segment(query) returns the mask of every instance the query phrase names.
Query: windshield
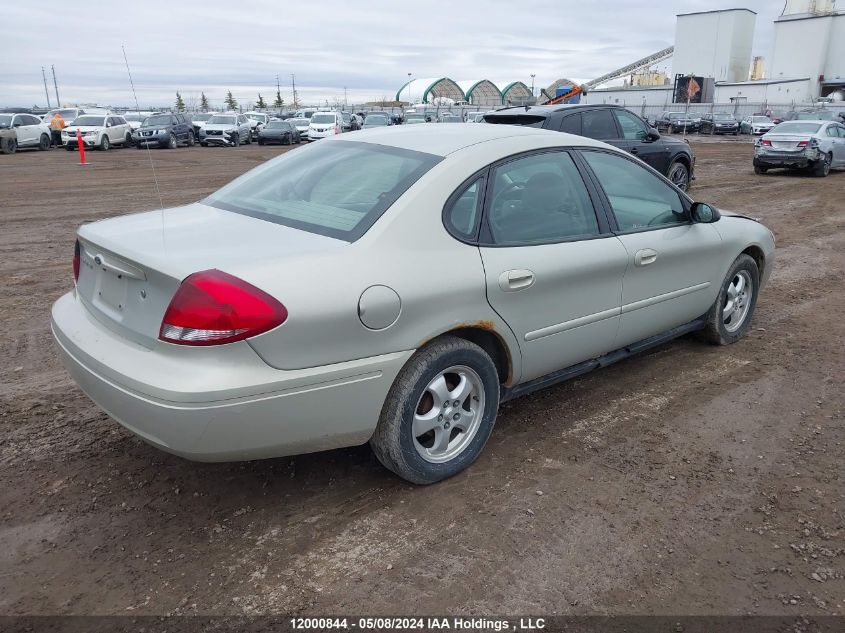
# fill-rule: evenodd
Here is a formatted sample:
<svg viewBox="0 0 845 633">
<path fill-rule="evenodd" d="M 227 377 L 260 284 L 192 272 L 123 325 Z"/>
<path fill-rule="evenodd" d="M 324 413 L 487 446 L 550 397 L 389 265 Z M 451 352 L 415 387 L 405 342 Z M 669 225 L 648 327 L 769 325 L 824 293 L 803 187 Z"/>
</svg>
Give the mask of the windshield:
<svg viewBox="0 0 845 633">
<path fill-rule="evenodd" d="M 725 113 L 715 113 L 712 118 L 717 121 L 735 121 L 733 115 Z"/>
<path fill-rule="evenodd" d="M 779 134 L 813 134 L 819 131 L 821 124 L 817 124 L 806 122 L 801 122 L 794 121 L 790 122 L 785 122 L 778 125 L 773 128 L 770 133 Z"/>
<path fill-rule="evenodd" d="M 766 123 L 770 122 L 770 118 L 763 116 L 752 116 L 751 119 L 753 123 Z"/>
<path fill-rule="evenodd" d="M 246 115 L 249 119 L 262 122 L 266 122 L 266 115 L 260 114 L 246 114 Z"/>
<path fill-rule="evenodd" d="M 813 112 L 799 112 L 796 118 L 799 120 L 835 120 L 835 114 L 831 111 L 815 111 Z"/>
<path fill-rule="evenodd" d="M 687 118 L 685 114 L 683 113 L 669 113 L 669 115 L 668 115 L 670 119 L 682 119 Z"/>
<path fill-rule="evenodd" d="M 266 125 L 266 129 L 288 129 L 289 125 L 287 122 L 279 121 L 271 121 Z"/>
<path fill-rule="evenodd" d="M 199 113 L 192 115 L 192 121 L 208 121 L 213 115 L 209 113 Z"/>
<path fill-rule="evenodd" d="M 157 115 L 155 116 L 151 116 L 146 118 L 143 123 L 144 127 L 150 126 L 163 125 L 168 125 L 171 123 L 171 119 L 170 115 Z"/>
<path fill-rule="evenodd" d="M 244 175 L 207 198 L 204 203 L 222 209 L 322 235 L 352 241 L 360 237 L 404 192 L 442 158 L 434 155 L 379 145 L 352 141 L 341 143 L 315 144 L 294 152 L 287 153 Z"/>
<path fill-rule="evenodd" d="M 311 123 L 322 124 L 336 123 L 335 115 L 331 114 L 316 114 L 311 117 Z"/>
<path fill-rule="evenodd" d="M 73 121 L 74 126 L 104 126 L 105 122 L 105 117 L 99 116 L 84 115 L 77 118 Z"/>
<path fill-rule="evenodd" d="M 144 121 L 145 117 L 139 114 L 134 114 L 126 113 L 123 115 L 126 121 L 136 122 L 140 122 Z"/>
<path fill-rule="evenodd" d="M 67 121 L 72 119 L 77 116 L 77 110 L 60 109 L 62 110 L 52 110 L 48 112 L 44 115 L 44 120 L 48 120 L 53 118 L 57 112 L 58 112 L 63 119 Z"/>
<path fill-rule="evenodd" d="M 364 126 L 384 126 L 388 124 L 388 120 L 387 117 L 378 115 L 369 115 L 365 120 Z"/>
<path fill-rule="evenodd" d="M 12 116 L 11 114 L 0 114 L 0 127 L 8 128 L 11 124 Z"/>
<path fill-rule="evenodd" d="M 208 121 L 209 124 L 236 125 L 236 117 L 232 116 L 220 115 L 213 115 Z"/>
</svg>

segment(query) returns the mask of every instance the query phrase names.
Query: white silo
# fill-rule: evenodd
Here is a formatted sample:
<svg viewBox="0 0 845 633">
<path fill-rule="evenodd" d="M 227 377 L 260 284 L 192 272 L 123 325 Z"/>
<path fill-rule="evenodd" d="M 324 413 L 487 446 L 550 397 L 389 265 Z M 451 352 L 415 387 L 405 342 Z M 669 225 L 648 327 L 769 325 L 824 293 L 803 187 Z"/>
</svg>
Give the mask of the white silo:
<svg viewBox="0 0 845 633">
<path fill-rule="evenodd" d="M 728 9 L 677 15 L 674 49 L 673 57 L 673 75 L 681 74 L 712 78 L 718 82 L 734 82 L 747 80 L 750 68 L 756 13 L 748 9 Z"/>
</svg>

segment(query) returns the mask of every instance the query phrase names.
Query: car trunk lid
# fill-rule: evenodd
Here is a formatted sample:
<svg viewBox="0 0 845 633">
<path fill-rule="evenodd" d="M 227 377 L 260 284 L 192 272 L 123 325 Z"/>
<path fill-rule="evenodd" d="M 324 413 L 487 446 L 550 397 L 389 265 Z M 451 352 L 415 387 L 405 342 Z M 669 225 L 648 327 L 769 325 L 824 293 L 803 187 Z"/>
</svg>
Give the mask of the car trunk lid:
<svg viewBox="0 0 845 633">
<path fill-rule="evenodd" d="M 249 281 L 250 269 L 272 258 L 278 260 L 343 247 L 346 242 L 196 203 L 188 206 L 115 218 L 82 226 L 78 234 L 80 246 L 80 274 L 77 283 L 77 293 L 92 315 L 109 328 L 150 349 L 157 341 L 163 315 L 182 280 L 191 274 L 203 270 L 218 269 Z"/>
<path fill-rule="evenodd" d="M 772 147 L 780 151 L 802 151 L 810 142 L 810 137 L 798 135 L 767 135 L 764 139 L 771 142 Z"/>
</svg>

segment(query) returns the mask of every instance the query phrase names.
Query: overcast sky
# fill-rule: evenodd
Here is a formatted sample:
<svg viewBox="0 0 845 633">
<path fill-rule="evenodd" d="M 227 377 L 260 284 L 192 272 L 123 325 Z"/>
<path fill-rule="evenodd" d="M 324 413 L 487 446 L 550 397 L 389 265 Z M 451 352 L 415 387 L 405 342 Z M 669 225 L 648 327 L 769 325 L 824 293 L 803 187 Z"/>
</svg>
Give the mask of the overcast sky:
<svg viewBox="0 0 845 633">
<path fill-rule="evenodd" d="M 645 2 L 638 0 L 573 1 L 569 0 L 450 0 L 429 0 L 282 2 L 271 0 L 139 2 L 40 0 L 5 3 L 0 51 L 0 106 L 46 104 L 40 67 L 47 67 L 51 103 L 56 101 L 49 67 L 55 64 L 61 102 L 130 105 L 133 101 L 121 46 L 125 46 L 141 107 L 172 104 L 177 89 L 191 106 L 203 90 L 214 106 L 220 107 L 228 89 L 243 106 L 255 101 L 259 92 L 272 102 L 278 74 L 286 103 L 291 101 L 290 73 L 295 73 L 300 102 L 317 103 L 343 101 L 345 86 L 349 103 L 394 96 L 411 71 L 415 77 L 448 76 L 456 80 L 485 78 L 505 82 L 521 80 L 530 85 L 533 72 L 538 89 L 564 76 L 582 83 L 672 44 L 676 14 L 744 6 L 757 12 L 754 55 L 770 56 L 772 23 L 782 10 L 783 0 L 751 0 L 722 4 L 707 0 Z"/>
</svg>

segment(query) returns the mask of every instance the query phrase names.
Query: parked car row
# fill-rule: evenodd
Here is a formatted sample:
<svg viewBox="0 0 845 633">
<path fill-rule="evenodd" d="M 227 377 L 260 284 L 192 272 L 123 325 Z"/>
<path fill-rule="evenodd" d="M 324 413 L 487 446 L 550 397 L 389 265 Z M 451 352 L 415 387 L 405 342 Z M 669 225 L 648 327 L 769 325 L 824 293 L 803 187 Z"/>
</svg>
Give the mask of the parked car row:
<svg viewBox="0 0 845 633">
<path fill-rule="evenodd" d="M 756 174 L 764 174 L 771 168 L 784 168 L 805 169 L 817 176 L 826 177 L 832 168 L 845 168 L 845 125 L 835 121 L 821 120 L 790 120 L 779 124 L 765 134 L 755 142 L 753 163 Z"/>
</svg>

